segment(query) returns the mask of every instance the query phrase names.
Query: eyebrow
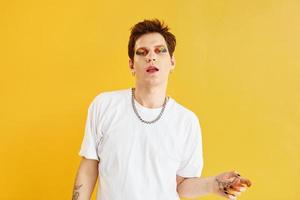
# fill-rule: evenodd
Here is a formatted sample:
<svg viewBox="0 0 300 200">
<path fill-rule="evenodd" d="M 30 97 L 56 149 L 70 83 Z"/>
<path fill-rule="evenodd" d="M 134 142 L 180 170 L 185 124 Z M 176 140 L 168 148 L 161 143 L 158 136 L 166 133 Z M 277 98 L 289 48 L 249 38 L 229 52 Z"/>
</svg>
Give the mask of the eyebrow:
<svg viewBox="0 0 300 200">
<path fill-rule="evenodd" d="M 158 45 L 154 46 L 155 48 L 160 47 L 167 47 L 165 45 L 161 44 L 162 45 Z M 137 47 L 137 51 L 139 49 L 144 49 L 142 48 L 147 49 L 147 47 L 139 47 L 138 49 Z"/>
</svg>

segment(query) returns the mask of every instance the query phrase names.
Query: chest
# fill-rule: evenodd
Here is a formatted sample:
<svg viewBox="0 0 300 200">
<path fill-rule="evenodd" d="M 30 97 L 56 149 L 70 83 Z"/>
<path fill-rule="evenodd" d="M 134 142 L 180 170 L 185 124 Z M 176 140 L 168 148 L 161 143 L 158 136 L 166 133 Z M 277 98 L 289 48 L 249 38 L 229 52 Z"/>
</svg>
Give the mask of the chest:
<svg viewBox="0 0 300 200">
<path fill-rule="evenodd" d="M 109 173 L 113 171 L 116 172 L 125 172 L 130 167 L 134 166 L 135 169 L 146 169 L 163 168 L 176 169 L 180 162 L 182 149 L 182 139 L 177 129 L 170 123 L 163 123 L 163 121 L 154 125 L 145 124 L 139 121 L 126 117 L 128 118 L 123 118 L 116 121 L 105 129 L 103 133 L 103 139 L 98 152 L 101 162 L 102 171 Z"/>
</svg>

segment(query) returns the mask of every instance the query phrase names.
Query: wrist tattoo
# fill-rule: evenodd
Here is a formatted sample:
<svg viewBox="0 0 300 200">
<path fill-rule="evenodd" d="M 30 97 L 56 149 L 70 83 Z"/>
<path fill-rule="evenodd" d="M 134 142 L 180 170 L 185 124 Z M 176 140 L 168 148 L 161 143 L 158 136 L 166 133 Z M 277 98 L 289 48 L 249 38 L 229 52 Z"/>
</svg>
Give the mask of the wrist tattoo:
<svg viewBox="0 0 300 200">
<path fill-rule="evenodd" d="M 79 185 L 74 185 L 73 195 L 72 200 L 78 200 L 79 196 L 79 190 L 82 186 L 83 184 Z"/>
</svg>

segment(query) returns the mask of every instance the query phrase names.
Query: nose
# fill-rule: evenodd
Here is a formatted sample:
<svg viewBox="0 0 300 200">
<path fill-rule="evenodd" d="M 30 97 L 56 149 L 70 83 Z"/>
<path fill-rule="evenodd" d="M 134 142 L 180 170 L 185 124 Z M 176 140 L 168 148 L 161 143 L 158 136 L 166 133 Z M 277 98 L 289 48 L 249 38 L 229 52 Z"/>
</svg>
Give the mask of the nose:
<svg viewBox="0 0 300 200">
<path fill-rule="evenodd" d="M 146 62 L 147 60 L 147 62 L 156 61 L 156 59 L 154 58 L 147 58 Z"/>
<path fill-rule="evenodd" d="M 157 57 L 156 59 L 156 54 L 154 52 L 150 51 L 146 57 L 146 60 L 147 62 L 156 61 Z"/>
</svg>

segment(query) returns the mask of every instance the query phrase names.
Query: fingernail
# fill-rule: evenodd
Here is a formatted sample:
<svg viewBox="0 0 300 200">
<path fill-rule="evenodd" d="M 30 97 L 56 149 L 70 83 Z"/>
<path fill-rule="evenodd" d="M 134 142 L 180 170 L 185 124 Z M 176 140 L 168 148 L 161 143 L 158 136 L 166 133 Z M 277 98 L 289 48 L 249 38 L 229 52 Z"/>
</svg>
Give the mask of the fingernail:
<svg viewBox="0 0 300 200">
<path fill-rule="evenodd" d="M 235 192 L 234 195 L 236 196 L 240 196 L 241 192 Z"/>
<path fill-rule="evenodd" d="M 236 200 L 236 197 L 230 196 L 229 195 L 229 199 L 232 200 Z"/>
<path fill-rule="evenodd" d="M 248 185 L 244 183 L 242 183 L 242 187 L 246 187 L 244 188 L 248 187 Z"/>
</svg>

